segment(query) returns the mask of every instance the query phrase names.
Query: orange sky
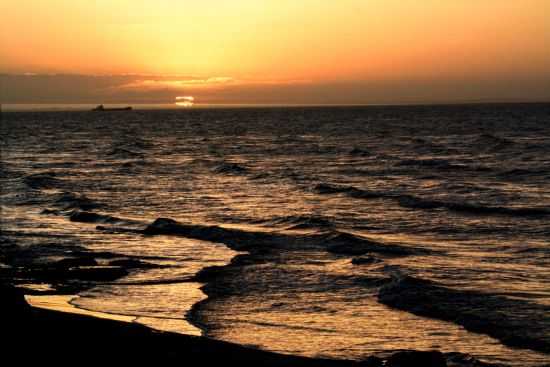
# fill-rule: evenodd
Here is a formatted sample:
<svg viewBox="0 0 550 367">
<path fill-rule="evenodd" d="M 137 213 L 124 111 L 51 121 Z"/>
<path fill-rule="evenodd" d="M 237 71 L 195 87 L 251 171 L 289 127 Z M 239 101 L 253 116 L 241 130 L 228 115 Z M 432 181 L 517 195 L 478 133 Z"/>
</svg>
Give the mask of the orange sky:
<svg viewBox="0 0 550 367">
<path fill-rule="evenodd" d="M 324 96 L 320 102 L 331 102 L 330 92 L 321 88 L 333 90 L 335 85 L 355 85 L 352 101 L 361 101 L 360 85 L 370 85 L 363 98 L 365 103 L 391 100 L 391 89 L 405 88 L 395 101 L 415 99 L 415 90 L 405 91 L 406 84 L 425 89 L 417 94 L 424 99 L 436 98 L 444 88 L 447 99 L 504 98 L 531 99 L 544 98 L 550 75 L 550 0 L 348 0 L 332 1 L 310 0 L 207 0 L 198 1 L 146 0 L 22 0 L 0 2 L 0 74 L 34 74 L 109 75 L 132 74 L 132 79 L 97 92 L 96 96 L 129 96 L 127 92 L 150 95 L 152 91 L 163 91 L 162 99 L 171 94 L 197 94 L 222 103 L 228 94 L 232 102 L 249 98 L 242 90 L 254 90 L 254 95 L 265 90 L 270 97 L 282 102 L 292 87 L 302 88 L 312 102 L 314 94 Z M 523 91 L 503 95 L 501 90 L 515 85 Z M 37 84 L 26 94 L 33 97 L 44 86 Z M 12 103 L 13 96 L 4 88 L 2 97 Z M 467 80 L 480 88 L 468 92 Z M 347 87 L 332 98 L 340 102 Z"/>
</svg>

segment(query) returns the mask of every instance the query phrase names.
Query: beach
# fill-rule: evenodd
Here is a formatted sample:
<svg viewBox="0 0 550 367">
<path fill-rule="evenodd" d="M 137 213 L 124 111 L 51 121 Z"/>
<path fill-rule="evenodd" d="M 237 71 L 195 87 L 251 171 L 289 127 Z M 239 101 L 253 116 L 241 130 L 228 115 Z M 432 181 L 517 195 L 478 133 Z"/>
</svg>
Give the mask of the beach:
<svg viewBox="0 0 550 367">
<path fill-rule="evenodd" d="M 22 292 L 5 285 L 0 285 L 0 293 L 2 298 L 1 310 L 3 357 L 23 363 L 54 363 L 58 365 L 72 365 L 81 361 L 87 363 L 150 363 L 161 364 L 174 363 L 193 366 L 204 365 L 214 365 L 323 367 L 382 366 L 383 359 L 374 357 L 362 362 L 304 358 L 267 352 L 215 340 L 172 333 L 155 331 L 140 325 L 61 312 L 32 308 L 25 302 Z M 430 353 L 417 352 L 406 355 L 407 364 L 402 364 L 398 356 L 393 357 L 397 362 L 385 366 L 413 366 L 420 362 L 425 366 L 446 366 L 444 355 L 436 352 Z M 475 366 L 489 366 L 484 364 L 475 364 Z"/>
<path fill-rule="evenodd" d="M 72 365 L 81 361 L 88 363 L 120 362 L 129 363 L 176 363 L 186 365 L 215 365 L 236 364 L 246 366 L 282 366 L 286 365 L 299 366 L 354 366 L 359 364 L 351 362 L 326 361 L 280 355 L 247 348 L 232 344 L 209 339 L 155 331 L 140 325 L 40 309 L 30 307 L 24 300 L 22 293 L 4 285 L 1 287 L 2 307 L 2 353 L 4 358 L 18 360 L 22 363 L 54 363 L 58 365 Z"/>
</svg>

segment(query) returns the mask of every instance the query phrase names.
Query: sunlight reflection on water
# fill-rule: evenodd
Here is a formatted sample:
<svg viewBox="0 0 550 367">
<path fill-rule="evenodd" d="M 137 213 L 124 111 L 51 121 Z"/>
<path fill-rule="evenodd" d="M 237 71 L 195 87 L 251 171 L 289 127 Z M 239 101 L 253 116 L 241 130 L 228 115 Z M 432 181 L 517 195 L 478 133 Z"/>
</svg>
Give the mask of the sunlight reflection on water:
<svg viewBox="0 0 550 367">
<path fill-rule="evenodd" d="M 43 209 L 52 209 L 61 193 L 84 194 L 99 205 L 94 212 L 138 221 L 134 226 L 142 228 L 160 216 L 188 223 L 221 225 L 248 231 L 310 233 L 341 231 L 397 243 L 407 248 L 425 248 L 437 251 L 434 255 L 384 259 L 373 266 L 352 266 L 349 258 L 306 252 L 282 253 L 264 263 L 243 267 L 244 280 L 241 294 L 205 303 L 203 316 L 212 336 L 289 353 L 357 358 L 383 348 L 435 348 L 443 350 L 469 352 L 484 359 L 521 365 L 548 360 L 538 353 L 507 348 L 490 338 L 465 331 L 459 326 L 390 309 L 376 302 L 376 289 L 349 283 L 358 276 L 386 277 L 393 270 L 431 280 L 453 289 L 503 295 L 524 302 L 525 310 L 493 309 L 508 317 L 516 316 L 521 325 L 539 320 L 529 305 L 549 305 L 548 216 L 524 215 L 514 209 L 528 208 L 544 212 L 550 205 L 547 159 L 550 148 L 547 113 L 532 107 L 376 107 L 372 108 L 205 110 L 172 107 L 171 111 L 133 111 L 117 115 L 74 112 L 4 114 L 1 171 L 2 231 L 15 239 L 18 245 L 41 255 L 40 261 L 58 261 L 77 247 L 138 257 L 168 267 L 131 271 L 129 276 L 88 290 L 75 303 L 94 310 L 136 315 L 142 323 L 163 329 L 185 331 L 185 313 L 193 303 L 204 298 L 199 284 L 186 281 L 203 267 L 226 264 L 236 253 L 219 244 L 166 236 L 150 237 L 129 233 L 111 234 L 96 230 L 97 223 L 73 223 L 64 215 L 40 214 Z M 318 185 L 354 188 L 334 193 L 321 193 Z M 35 290 L 48 289 L 45 285 L 36 285 Z"/>
</svg>

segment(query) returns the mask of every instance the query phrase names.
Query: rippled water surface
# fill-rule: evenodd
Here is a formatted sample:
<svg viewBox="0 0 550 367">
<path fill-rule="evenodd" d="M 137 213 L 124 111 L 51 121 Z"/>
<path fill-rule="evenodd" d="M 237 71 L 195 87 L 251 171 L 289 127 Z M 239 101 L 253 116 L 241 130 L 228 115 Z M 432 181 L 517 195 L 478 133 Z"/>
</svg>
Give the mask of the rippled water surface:
<svg viewBox="0 0 550 367">
<path fill-rule="evenodd" d="M 359 359 L 375 352 L 392 349 L 436 349 L 468 353 L 486 361 L 525 366 L 550 361 L 543 348 L 515 348 L 500 336 L 484 330 L 467 331 L 462 322 L 445 316 L 445 309 L 464 318 L 490 314 L 489 320 L 533 340 L 550 343 L 550 109 L 549 105 L 476 105 L 472 106 L 329 108 L 262 108 L 134 111 L 121 113 L 63 112 L 12 112 L 3 114 L 1 170 L 2 236 L 45 263 L 70 256 L 76 247 L 98 253 L 113 252 L 142 259 L 156 267 L 135 270 L 117 280 L 91 283 L 72 303 L 83 309 L 137 317 L 136 321 L 164 330 L 187 332 L 199 326 L 207 336 L 287 353 Z M 281 247 L 262 258 L 237 267 L 206 296 L 193 276 L 205 267 L 226 265 L 237 253 L 238 244 L 210 241 L 200 236 L 146 236 L 137 232 L 161 216 L 189 225 L 219 226 L 248 234 L 263 233 L 257 241 L 272 237 Z M 352 264 L 353 253 L 325 250 L 335 233 L 407 249 L 406 255 L 373 250 L 363 254 L 364 264 Z M 431 298 L 421 299 L 400 291 L 403 279 L 416 279 Z M 76 220 L 75 211 L 98 214 L 85 223 Z M 22 255 L 4 259 L 4 266 L 16 266 Z M 435 299 L 442 310 L 435 312 L 429 303 Z M 392 292 L 403 299 L 397 307 Z M 297 237 L 299 245 L 285 248 Z"/>
</svg>

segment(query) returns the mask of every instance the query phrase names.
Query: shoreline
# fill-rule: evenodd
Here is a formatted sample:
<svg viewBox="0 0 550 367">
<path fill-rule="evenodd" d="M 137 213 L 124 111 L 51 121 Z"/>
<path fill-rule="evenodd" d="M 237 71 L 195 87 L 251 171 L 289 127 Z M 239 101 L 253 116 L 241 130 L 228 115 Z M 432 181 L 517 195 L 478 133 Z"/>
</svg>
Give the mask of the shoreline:
<svg viewBox="0 0 550 367">
<path fill-rule="evenodd" d="M 130 363 L 182 363 L 193 366 L 200 365 L 228 365 L 278 367 L 278 366 L 307 367 L 409 367 L 417 366 L 434 367 L 454 366 L 459 367 L 498 367 L 498 365 L 483 363 L 459 353 L 443 353 L 436 351 L 419 351 L 401 350 L 368 357 L 361 361 L 314 358 L 281 354 L 203 337 L 154 330 L 141 324 L 76 314 L 33 307 L 28 304 L 22 291 L 8 284 L 0 284 L 0 321 L 3 327 L 5 356 L 26 362 L 53 363 L 60 365 L 74 365 L 75 361 L 84 360 L 89 363 L 119 362 Z"/>
<path fill-rule="evenodd" d="M 523 307 L 523 302 L 505 302 L 504 298 L 496 296 L 464 291 L 455 291 L 440 284 L 394 275 L 388 278 L 373 280 L 380 288 L 378 298 L 379 302 L 394 309 L 404 311 L 437 320 L 450 322 L 463 328 L 469 332 L 484 335 L 493 338 L 506 347 L 522 349 L 546 355 L 549 353 L 547 340 L 535 338 L 528 333 L 524 335 L 515 328 L 513 322 L 497 315 L 493 318 L 488 311 L 494 303 L 516 308 Z M 281 253 L 299 248 L 308 250 L 308 240 L 298 237 L 294 238 L 282 233 L 250 232 L 216 226 L 192 225 L 185 224 L 166 218 L 158 218 L 142 232 L 147 235 L 163 235 L 182 236 L 221 243 L 234 250 L 246 252 L 233 257 L 225 266 L 206 267 L 194 275 L 194 280 L 204 284 L 200 289 L 207 297 L 193 305 L 188 313 L 191 323 L 203 331 L 203 336 L 212 336 L 208 327 L 208 308 L 212 303 L 242 292 L 250 286 L 243 278 L 243 274 L 247 269 L 247 265 L 256 265 L 272 261 L 276 263 Z M 378 242 L 342 232 L 330 235 L 317 235 L 325 246 L 317 246 L 322 250 L 349 257 L 373 254 L 381 258 L 395 256 L 408 256 L 415 252 L 420 253 L 426 250 Z M 538 331 L 538 325 L 522 325 L 528 331 Z M 441 304 L 445 304 L 451 311 L 437 308 Z M 411 283 L 415 286 L 408 288 L 401 285 L 406 282 Z M 543 320 L 542 306 L 539 318 Z M 472 313 L 471 309 L 482 310 Z"/>
<path fill-rule="evenodd" d="M 107 319 L 129 323 L 137 322 L 138 317 L 129 315 L 124 315 L 105 312 L 94 311 L 79 307 L 72 303 L 73 300 L 79 297 L 78 295 L 24 295 L 25 300 L 31 307 L 39 309 L 62 312 L 70 314 L 81 315 L 103 319 Z"/>
<path fill-rule="evenodd" d="M 160 331 L 172 332 L 183 335 L 202 336 L 204 335 L 205 330 L 195 325 L 192 319 L 186 315 L 192 310 L 188 310 L 183 318 L 179 319 L 184 324 L 182 328 L 177 330 L 164 329 L 157 327 L 153 324 L 144 322 L 143 320 L 154 319 L 159 319 L 156 317 L 125 314 L 97 311 L 79 306 L 73 302 L 80 297 L 78 294 L 67 295 L 59 294 L 51 294 L 49 295 L 25 295 L 25 300 L 31 307 L 39 309 L 61 312 L 78 315 L 118 321 L 128 323 L 133 323 L 145 326 L 153 330 Z"/>
<path fill-rule="evenodd" d="M 229 343 L 201 337 L 157 331 L 139 324 L 42 309 L 30 306 L 26 301 L 21 291 L 9 285 L 0 285 L 1 304 L 0 309 L 7 355 L 19 356 L 22 360 L 59 363 L 67 362 L 73 364 L 75 360 L 84 358 L 88 361 L 110 360 L 172 362 L 179 361 L 223 364 L 229 361 L 252 366 L 324 366 L 328 367 L 370 365 L 349 361 L 326 360 L 284 355 L 249 348 Z"/>
<path fill-rule="evenodd" d="M 504 365 L 481 362 L 469 355 L 460 353 L 445 353 L 435 350 L 422 351 L 397 349 L 366 356 L 363 360 L 334 359 L 311 356 L 288 355 L 245 344 L 239 344 L 210 338 L 202 309 L 215 296 L 218 283 L 226 272 L 238 271 L 241 266 L 254 263 L 275 254 L 263 245 L 258 248 L 249 246 L 251 238 L 246 238 L 237 249 L 223 240 L 224 245 L 245 253 L 239 253 L 230 260 L 228 264 L 203 268 L 190 280 L 203 283 L 201 290 L 206 298 L 194 304 L 184 317 L 189 324 L 201 331 L 201 336 L 160 330 L 138 321 L 138 317 L 111 314 L 86 310 L 72 304 L 75 295 L 55 292 L 41 297 L 59 297 L 67 306 L 67 310 L 37 308 L 28 304 L 23 290 L 14 287 L 8 277 L 0 281 L 0 322 L 7 327 L 3 328 L 7 349 L 13 356 L 24 355 L 31 349 L 34 353 L 25 360 L 41 362 L 46 361 L 63 365 L 84 358 L 88 361 L 101 363 L 108 359 L 127 363 L 149 361 L 156 363 L 188 362 L 193 366 L 202 364 L 211 365 L 235 364 L 243 366 L 344 367 L 411 367 L 415 366 L 434 367 L 504 367 Z M 179 228 L 179 223 L 161 221 L 159 227 L 148 227 L 150 232 L 166 229 L 162 224 Z M 209 237 L 209 231 L 202 229 L 193 235 Z M 51 351 L 58 350 L 60 346 L 64 349 L 52 355 Z M 217 236 L 225 237 L 226 233 L 222 230 Z M 231 234 L 237 237 L 241 235 L 238 231 Z"/>
<path fill-rule="evenodd" d="M 292 356 L 262 349 L 245 343 L 236 344 L 232 342 L 211 339 L 208 328 L 208 305 L 213 299 L 222 298 L 235 287 L 231 283 L 232 274 L 241 272 L 243 266 L 263 263 L 279 253 L 277 250 L 290 249 L 302 245 L 303 239 L 288 241 L 289 237 L 280 234 L 274 238 L 263 233 L 252 233 L 218 227 L 184 225 L 170 219 L 158 219 L 140 233 L 151 236 L 165 234 L 214 241 L 240 252 L 224 265 L 206 267 L 199 271 L 190 281 L 202 283 L 200 290 L 207 297 L 191 306 L 184 317 L 189 324 L 201 331 L 201 336 L 188 335 L 181 333 L 159 330 L 150 325 L 138 321 L 134 316 L 132 320 L 112 320 L 118 315 L 105 314 L 106 319 L 99 319 L 92 313 L 81 315 L 60 310 L 53 311 L 30 307 L 25 300 L 22 290 L 11 290 L 1 287 L 0 294 L 4 300 L 4 293 L 8 293 L 7 302 L 17 303 L 19 307 L 0 313 L 4 316 L 16 313 L 17 317 L 8 317 L 4 323 L 11 323 L 11 334 L 18 334 L 17 329 L 22 325 L 29 326 L 31 332 L 25 331 L 26 335 L 33 334 L 33 339 L 24 338 L 13 346 L 17 349 L 18 345 L 30 345 L 34 348 L 56 348 L 50 344 L 50 338 L 63 345 L 72 345 L 73 340 L 64 340 L 69 335 L 77 335 L 76 340 L 85 340 L 85 343 L 74 346 L 76 352 L 85 345 L 94 345 L 96 339 L 102 339 L 106 333 L 103 329 L 104 321 L 111 322 L 110 327 L 117 329 L 116 333 L 122 333 L 124 338 L 123 347 L 132 349 L 136 331 L 138 336 L 138 349 L 145 348 L 135 359 L 151 358 L 161 348 L 163 353 L 167 352 L 158 343 L 165 343 L 156 335 L 169 335 L 170 342 L 175 344 L 198 343 L 205 353 L 221 351 L 230 355 L 210 363 L 223 363 L 228 358 L 236 358 L 236 362 L 245 365 L 274 366 L 287 366 L 289 357 L 293 366 L 395 366 L 384 362 L 406 353 L 406 364 L 394 364 L 401 367 L 418 365 L 440 367 L 450 366 L 459 367 L 505 366 L 500 364 L 491 364 L 479 361 L 470 355 L 452 351 L 422 351 L 394 349 L 369 355 L 363 361 L 349 360 L 347 355 L 339 359 L 318 359 L 314 356 Z M 91 324 L 90 331 L 82 330 L 77 325 L 73 325 L 73 320 L 87 320 L 86 324 Z M 369 242 L 369 249 L 383 253 L 388 250 Z M 101 348 L 106 348 L 106 353 L 123 353 L 109 345 Z M 418 358 L 435 358 L 433 363 L 418 362 Z M 70 265 L 86 261 L 85 257 L 71 260 Z M 54 297 L 74 298 L 74 293 L 61 295 L 57 293 Z M 205 357 L 201 355 L 194 357 L 198 361 L 207 358 L 219 358 L 210 356 Z M 329 236 L 329 240 L 339 242 L 340 237 Z M 31 315 L 31 321 L 25 321 L 23 316 Z M 101 272 L 110 272 L 109 268 L 100 268 Z M 55 269 L 56 274 L 66 274 L 59 269 Z M 120 340 L 112 340 L 114 345 L 120 345 Z M 142 336 L 143 330 L 147 330 L 146 334 L 155 336 Z M 396 248 L 392 248 L 390 254 L 396 253 Z M 9 276 L 4 281 L 10 283 Z M 243 354 L 235 357 L 233 353 Z M 36 274 L 48 274 L 43 271 Z M 144 342 L 141 338 L 148 338 Z"/>
</svg>

